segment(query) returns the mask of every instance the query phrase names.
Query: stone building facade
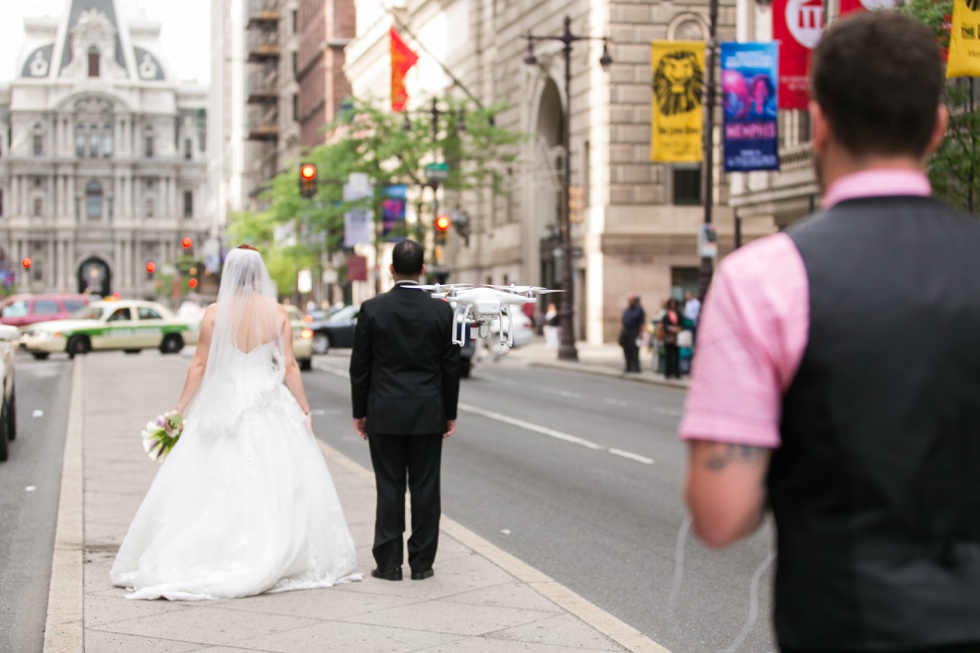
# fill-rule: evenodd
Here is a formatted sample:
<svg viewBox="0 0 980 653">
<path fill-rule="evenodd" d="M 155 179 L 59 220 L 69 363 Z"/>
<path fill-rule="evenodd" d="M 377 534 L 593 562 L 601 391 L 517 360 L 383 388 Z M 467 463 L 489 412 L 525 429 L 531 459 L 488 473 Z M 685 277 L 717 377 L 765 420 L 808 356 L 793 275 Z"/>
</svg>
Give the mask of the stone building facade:
<svg viewBox="0 0 980 653">
<path fill-rule="evenodd" d="M 17 290 L 110 293 L 131 297 L 157 294 L 153 277 L 145 269 L 151 260 L 161 271 L 180 257 L 183 237 L 202 244 L 212 227 L 207 214 L 207 89 L 172 79 L 159 52 L 154 51 L 161 27 L 141 19 L 130 21 L 119 0 L 67 0 L 59 17 L 26 19 L 26 39 L 18 66 L 19 76 L 0 91 L 0 269 L 17 272 Z M 24 257 L 33 261 L 29 271 L 20 266 Z"/>
<path fill-rule="evenodd" d="M 433 96 L 467 98 L 487 106 L 502 98 L 510 107 L 498 116 L 497 125 L 526 133 L 517 161 L 504 170 L 510 181 L 508 194 L 493 196 L 487 191 L 440 197 L 442 206 L 460 206 L 470 217 L 472 234 L 467 245 L 460 237 L 451 237 L 446 254 L 453 281 L 561 285 L 560 259 L 555 258 L 562 192 L 563 120 L 570 115 L 571 184 L 584 204 L 581 220 L 572 227 L 572 244 L 583 254 L 574 260 L 574 309 L 576 337 L 593 342 L 615 341 L 627 292 L 639 293 L 649 313 L 655 313 L 665 298 L 698 288 L 697 230 L 704 219 L 701 165 L 651 163 L 651 42 L 655 40 L 704 40 L 708 38 L 708 0 L 630 2 L 625 0 L 558 0 L 543 3 L 530 0 L 404 0 L 384 4 L 357 0 L 358 35 L 347 49 L 347 70 L 355 96 L 387 98 L 388 27 L 403 24 L 412 34 L 406 41 L 421 55 L 407 82 L 411 107 L 423 107 Z M 607 37 L 613 62 L 606 71 L 599 65 L 603 41 L 578 41 L 572 45 L 570 99 L 565 87 L 565 63 L 561 42 L 535 42 L 536 65 L 526 65 L 527 35 L 561 35 L 565 16 L 570 17 L 573 35 Z M 712 212 L 722 254 L 734 246 L 734 225 L 726 177 L 721 172 L 717 128 Z M 735 39 L 736 0 L 719 0 L 718 41 Z M 772 230 L 770 224 L 745 224 L 744 238 Z"/>
</svg>

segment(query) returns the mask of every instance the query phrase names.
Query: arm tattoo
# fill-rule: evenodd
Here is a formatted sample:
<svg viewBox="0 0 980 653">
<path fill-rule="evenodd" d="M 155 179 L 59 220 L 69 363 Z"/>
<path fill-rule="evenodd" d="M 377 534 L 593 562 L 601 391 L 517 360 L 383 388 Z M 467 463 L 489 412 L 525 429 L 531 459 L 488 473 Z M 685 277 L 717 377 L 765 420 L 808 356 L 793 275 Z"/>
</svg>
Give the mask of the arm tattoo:
<svg viewBox="0 0 980 653">
<path fill-rule="evenodd" d="M 743 462 L 755 465 L 762 464 L 765 460 L 768 449 L 746 445 L 734 444 L 719 444 L 713 447 L 704 460 L 704 467 L 711 471 L 721 471 L 733 462 Z"/>
</svg>

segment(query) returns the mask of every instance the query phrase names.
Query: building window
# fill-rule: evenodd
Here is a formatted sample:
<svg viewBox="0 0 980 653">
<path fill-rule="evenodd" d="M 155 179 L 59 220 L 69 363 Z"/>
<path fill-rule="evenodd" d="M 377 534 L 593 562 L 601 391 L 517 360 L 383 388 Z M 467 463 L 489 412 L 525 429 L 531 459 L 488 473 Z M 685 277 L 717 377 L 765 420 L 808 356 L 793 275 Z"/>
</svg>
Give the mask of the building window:
<svg viewBox="0 0 980 653">
<path fill-rule="evenodd" d="M 0 190 L 0 217 L 4 216 L 3 215 L 3 192 L 4 191 Z"/>
<path fill-rule="evenodd" d="M 292 9 L 292 33 L 295 34 L 297 33 L 298 23 L 298 13 L 296 9 Z"/>
<path fill-rule="evenodd" d="M 102 216 L 102 202 L 103 196 L 101 186 L 98 182 L 92 181 L 86 186 L 86 217 L 89 219 L 100 219 Z"/>
<path fill-rule="evenodd" d="M 33 135 L 33 150 L 34 156 L 39 157 L 43 155 L 43 139 L 41 135 Z"/>
<path fill-rule="evenodd" d="M 85 156 L 86 144 L 85 130 L 83 125 L 80 124 L 76 126 L 75 142 L 76 154 L 80 158 Z"/>
<path fill-rule="evenodd" d="M 97 158 L 99 155 L 99 137 L 93 126 L 92 130 L 89 137 L 89 156 L 92 158 Z"/>
<path fill-rule="evenodd" d="M 154 138 L 151 136 L 147 136 L 145 139 L 145 154 L 146 158 L 152 158 L 154 155 Z"/>
<path fill-rule="evenodd" d="M 298 55 L 297 51 L 293 51 L 291 55 L 292 67 L 293 78 L 297 80 L 298 70 Z"/>
<path fill-rule="evenodd" d="M 36 218 L 42 216 L 43 212 L 43 200 L 40 198 L 34 198 L 33 203 L 33 214 Z"/>
<path fill-rule="evenodd" d="M 100 75 L 99 67 L 100 61 L 100 54 L 98 48 L 91 46 L 88 51 L 88 77 L 99 77 Z"/>
<path fill-rule="evenodd" d="M 154 209 L 155 207 L 153 198 L 147 198 L 146 203 L 146 218 L 154 218 Z"/>
<path fill-rule="evenodd" d="M 190 138 L 186 138 L 184 142 L 184 160 L 191 160 L 193 156 L 193 140 Z"/>
<path fill-rule="evenodd" d="M 193 191 L 184 191 L 184 208 L 183 212 L 184 218 L 193 218 Z"/>
<path fill-rule="evenodd" d="M 39 282 L 43 281 L 43 262 L 39 260 L 35 260 L 31 266 L 31 272 L 33 280 Z"/>
<path fill-rule="evenodd" d="M 292 98 L 292 120 L 298 121 L 298 113 L 299 115 L 298 106 L 298 94 L 293 93 Z"/>
<path fill-rule="evenodd" d="M 701 205 L 702 184 L 701 169 L 697 164 L 689 165 L 679 164 L 672 167 L 672 199 L 674 205 Z"/>
<path fill-rule="evenodd" d="M 113 153 L 113 148 L 114 144 L 113 139 L 113 126 L 110 122 L 104 125 L 103 148 L 103 155 L 106 157 L 111 157 Z"/>
</svg>

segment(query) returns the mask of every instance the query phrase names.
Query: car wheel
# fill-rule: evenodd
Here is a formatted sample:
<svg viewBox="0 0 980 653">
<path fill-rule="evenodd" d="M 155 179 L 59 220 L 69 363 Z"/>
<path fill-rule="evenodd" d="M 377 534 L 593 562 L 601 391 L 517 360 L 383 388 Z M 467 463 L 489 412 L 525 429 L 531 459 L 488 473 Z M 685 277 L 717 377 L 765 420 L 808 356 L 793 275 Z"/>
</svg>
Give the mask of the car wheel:
<svg viewBox="0 0 980 653">
<path fill-rule="evenodd" d="M 125 352 L 123 353 L 130 354 L 140 354 L 142 350 L 140 349 L 127 349 L 123 351 Z"/>
<path fill-rule="evenodd" d="M 328 354 L 330 347 L 329 337 L 323 333 L 314 333 L 312 344 L 312 349 L 315 354 Z"/>
<path fill-rule="evenodd" d="M 7 435 L 10 440 L 15 440 L 17 433 L 16 395 L 13 391 L 12 393 L 5 420 L 5 426 L 7 431 Z"/>
<path fill-rule="evenodd" d="M 47 360 L 49 357 L 49 353 L 45 352 L 31 352 L 31 355 L 37 360 Z"/>
<path fill-rule="evenodd" d="M 8 412 L 7 408 L 4 406 L 3 413 L 3 418 L 0 422 L 0 462 L 8 460 L 8 437 L 6 425 Z"/>
<path fill-rule="evenodd" d="M 168 354 L 175 354 L 182 350 L 184 344 L 182 338 L 176 334 L 168 334 L 163 340 L 160 346 L 161 353 Z"/>
<path fill-rule="evenodd" d="M 302 359 L 298 361 L 299 367 L 301 371 L 308 371 L 312 369 L 312 359 Z"/>
<path fill-rule="evenodd" d="M 86 337 L 77 335 L 71 337 L 68 342 L 66 348 L 66 352 L 71 359 L 80 354 L 87 354 L 90 350 L 90 343 Z"/>
<path fill-rule="evenodd" d="M 472 366 L 470 358 L 460 359 L 460 378 L 469 378 L 470 376 Z"/>
</svg>

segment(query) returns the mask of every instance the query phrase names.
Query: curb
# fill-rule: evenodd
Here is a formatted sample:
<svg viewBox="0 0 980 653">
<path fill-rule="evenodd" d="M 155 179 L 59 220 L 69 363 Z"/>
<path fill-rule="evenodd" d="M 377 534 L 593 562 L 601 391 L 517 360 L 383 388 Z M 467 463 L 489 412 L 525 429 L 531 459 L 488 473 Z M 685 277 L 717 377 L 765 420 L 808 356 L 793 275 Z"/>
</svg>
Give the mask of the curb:
<svg viewBox="0 0 980 653">
<path fill-rule="evenodd" d="M 526 359 L 529 367 L 558 369 L 602 376 L 651 385 L 687 390 L 689 385 L 689 381 L 673 381 L 653 376 L 645 376 L 638 374 L 629 374 L 596 366 L 573 362 L 554 361 Z"/>
</svg>

